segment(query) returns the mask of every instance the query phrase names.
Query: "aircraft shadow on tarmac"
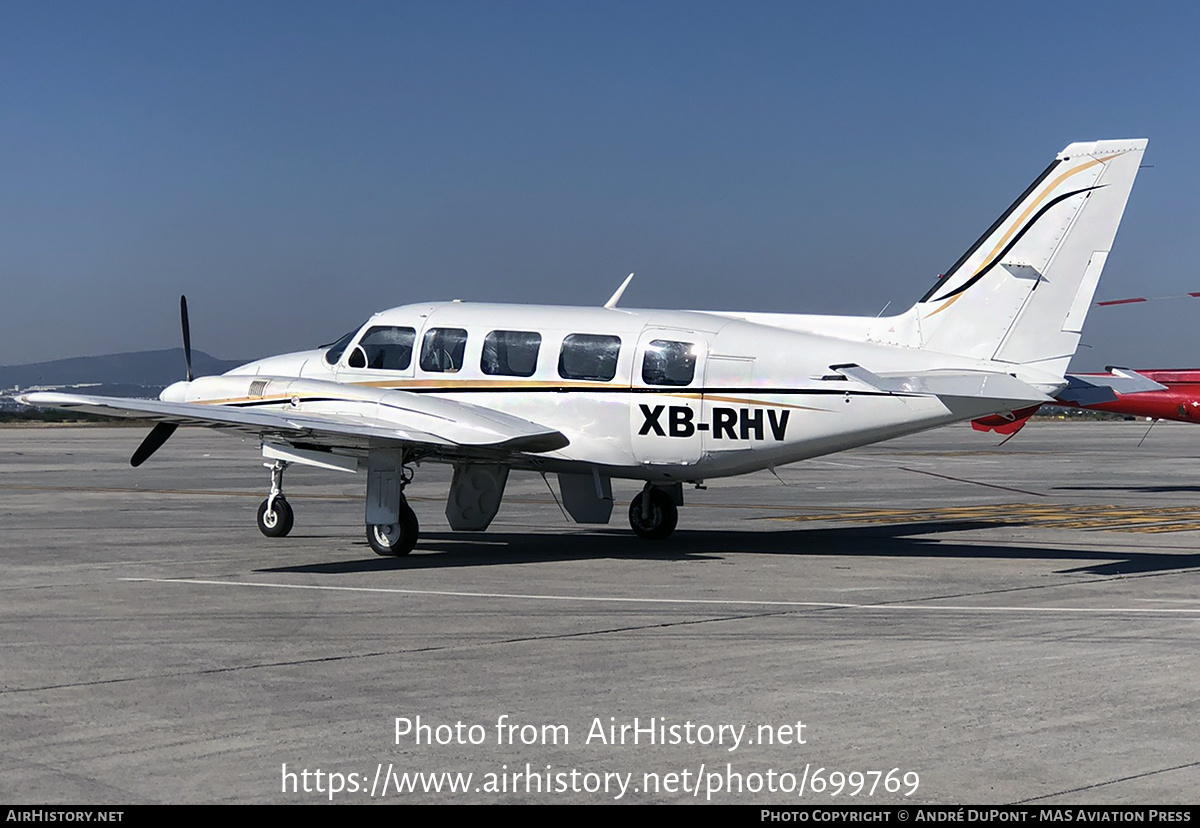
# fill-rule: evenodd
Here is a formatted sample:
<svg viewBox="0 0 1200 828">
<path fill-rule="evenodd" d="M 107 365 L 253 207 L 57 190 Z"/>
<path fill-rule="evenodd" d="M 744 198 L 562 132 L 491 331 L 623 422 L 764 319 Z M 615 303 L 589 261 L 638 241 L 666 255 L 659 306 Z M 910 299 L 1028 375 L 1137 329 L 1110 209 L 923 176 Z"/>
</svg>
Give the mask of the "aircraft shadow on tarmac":
<svg viewBox="0 0 1200 828">
<path fill-rule="evenodd" d="M 586 560 L 624 560 L 678 562 L 717 561 L 738 553 L 786 555 L 798 557 L 831 556 L 848 560 L 862 557 L 891 558 L 1034 560 L 1082 562 L 1081 566 L 1056 571 L 1060 574 L 1086 574 L 1104 576 L 1163 573 L 1200 567 L 1200 553 L 1064 548 L 967 543 L 918 536 L 1025 525 L 1020 519 L 1007 522 L 958 520 L 861 527 L 786 529 L 763 532 L 719 530 L 678 530 L 668 542 L 649 543 L 614 530 L 568 535 L 426 533 L 414 554 L 403 557 L 382 557 L 258 569 L 262 573 L 341 574 L 523 564 Z"/>
</svg>

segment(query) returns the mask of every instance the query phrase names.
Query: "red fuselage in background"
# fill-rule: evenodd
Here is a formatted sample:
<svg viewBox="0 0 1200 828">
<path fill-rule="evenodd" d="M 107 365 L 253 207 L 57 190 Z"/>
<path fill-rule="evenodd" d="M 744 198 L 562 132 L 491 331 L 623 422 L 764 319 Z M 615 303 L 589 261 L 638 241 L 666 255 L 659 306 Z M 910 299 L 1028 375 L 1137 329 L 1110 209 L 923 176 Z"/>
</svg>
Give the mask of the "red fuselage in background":
<svg viewBox="0 0 1200 828">
<path fill-rule="evenodd" d="M 1066 406 L 1146 418 L 1200 423 L 1200 369 L 1156 369 L 1152 370 L 1138 370 L 1138 374 L 1167 387 L 1163 390 L 1147 391 L 1125 394 L 1116 393 L 1117 399 L 1107 402 L 1084 405 L 1060 397 L 1059 402 Z M 1005 414 L 972 420 L 972 428 L 981 431 L 995 431 L 1001 434 L 1013 435 L 1020 430 L 1031 416 L 1039 410 L 1037 406 Z M 1113 374 L 1078 374 L 1082 378 L 1103 380 Z"/>
<path fill-rule="evenodd" d="M 1180 370 L 1139 370 L 1138 373 L 1156 382 L 1167 386 L 1166 390 L 1141 392 L 1128 394 L 1118 394 L 1115 401 L 1082 406 L 1088 409 L 1148 418 L 1200 423 L 1200 370 L 1184 369 Z M 1109 375 L 1101 374 L 1093 375 L 1089 374 L 1084 377 L 1103 377 Z"/>
</svg>

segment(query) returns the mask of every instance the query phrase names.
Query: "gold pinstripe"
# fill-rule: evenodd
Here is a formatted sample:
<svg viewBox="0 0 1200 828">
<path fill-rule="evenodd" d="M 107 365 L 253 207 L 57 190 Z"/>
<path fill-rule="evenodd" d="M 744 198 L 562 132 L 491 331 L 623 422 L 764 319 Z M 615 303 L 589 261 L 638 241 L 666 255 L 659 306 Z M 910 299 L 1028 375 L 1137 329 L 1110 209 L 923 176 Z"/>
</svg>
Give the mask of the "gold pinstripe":
<svg viewBox="0 0 1200 828">
<path fill-rule="evenodd" d="M 386 390 L 404 390 L 408 388 L 434 388 L 446 393 L 472 389 L 493 388 L 495 384 L 466 380 L 448 385 L 444 381 L 418 380 L 389 380 L 343 384 L 358 387 L 374 387 Z M 663 393 L 668 393 L 675 397 L 788 409 L 815 411 L 828 411 L 826 408 L 785 403 L 770 402 L 754 397 L 735 397 L 705 394 L 698 392 L 672 393 L 664 389 Z M 518 386 L 512 390 L 517 391 L 523 388 L 564 388 L 582 391 L 599 388 L 615 388 L 610 384 L 542 381 L 534 381 L 511 384 L 506 383 L 505 388 Z M 254 396 L 193 401 L 198 404 L 209 405 L 231 405 L 244 402 L 279 403 L 292 399 L 293 393 L 270 396 Z M 619 391 L 629 390 L 617 385 Z M 350 397 L 343 401 L 356 401 Z"/>
<path fill-rule="evenodd" d="M 1122 153 L 1113 153 L 1090 161 L 1060 175 L 1042 190 L 1038 197 L 1034 199 L 997 243 L 980 265 L 969 278 L 973 278 L 986 268 L 991 266 L 1009 240 L 1025 223 L 1028 218 L 1063 181 L 1098 164 L 1104 163 Z M 929 318 L 949 308 L 964 294 L 960 293 L 950 298 L 938 308 L 927 314 L 925 318 Z"/>
</svg>

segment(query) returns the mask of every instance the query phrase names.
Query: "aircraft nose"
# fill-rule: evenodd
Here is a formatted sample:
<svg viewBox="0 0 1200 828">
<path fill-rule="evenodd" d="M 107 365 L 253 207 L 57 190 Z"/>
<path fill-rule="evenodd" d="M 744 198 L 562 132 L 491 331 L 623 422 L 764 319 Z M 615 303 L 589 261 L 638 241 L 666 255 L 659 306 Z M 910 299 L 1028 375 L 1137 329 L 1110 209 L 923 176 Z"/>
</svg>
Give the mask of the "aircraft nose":
<svg viewBox="0 0 1200 828">
<path fill-rule="evenodd" d="M 159 399 L 168 402 L 187 402 L 187 391 L 190 383 L 183 381 L 179 381 L 165 388 L 160 394 Z"/>
</svg>

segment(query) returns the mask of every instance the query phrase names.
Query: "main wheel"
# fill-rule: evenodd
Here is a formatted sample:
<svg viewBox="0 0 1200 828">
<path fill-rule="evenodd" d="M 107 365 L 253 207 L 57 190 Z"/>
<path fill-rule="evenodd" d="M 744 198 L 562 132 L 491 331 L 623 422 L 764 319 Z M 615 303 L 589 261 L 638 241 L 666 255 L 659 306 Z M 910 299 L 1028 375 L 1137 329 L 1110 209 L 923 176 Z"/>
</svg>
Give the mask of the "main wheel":
<svg viewBox="0 0 1200 828">
<path fill-rule="evenodd" d="M 643 516 L 643 499 L 647 494 L 646 490 L 640 493 L 632 500 L 629 510 L 629 520 L 632 530 L 641 538 L 658 540 L 667 538 L 675 529 L 678 521 L 678 510 L 671 496 L 660 489 L 652 488 L 649 492 L 649 503 L 648 516 Z"/>
<path fill-rule="evenodd" d="M 289 534 L 294 525 L 294 513 L 290 505 L 283 497 L 279 496 L 275 498 L 272 511 L 268 511 L 268 505 L 269 499 L 263 501 L 258 510 L 257 517 L 257 525 L 263 535 L 270 537 L 283 537 Z"/>
<path fill-rule="evenodd" d="M 416 545 L 419 533 L 419 525 L 416 515 L 406 502 L 402 502 L 397 523 L 368 525 L 366 533 L 369 544 L 376 554 L 383 556 L 401 556 L 408 555 Z"/>
</svg>

